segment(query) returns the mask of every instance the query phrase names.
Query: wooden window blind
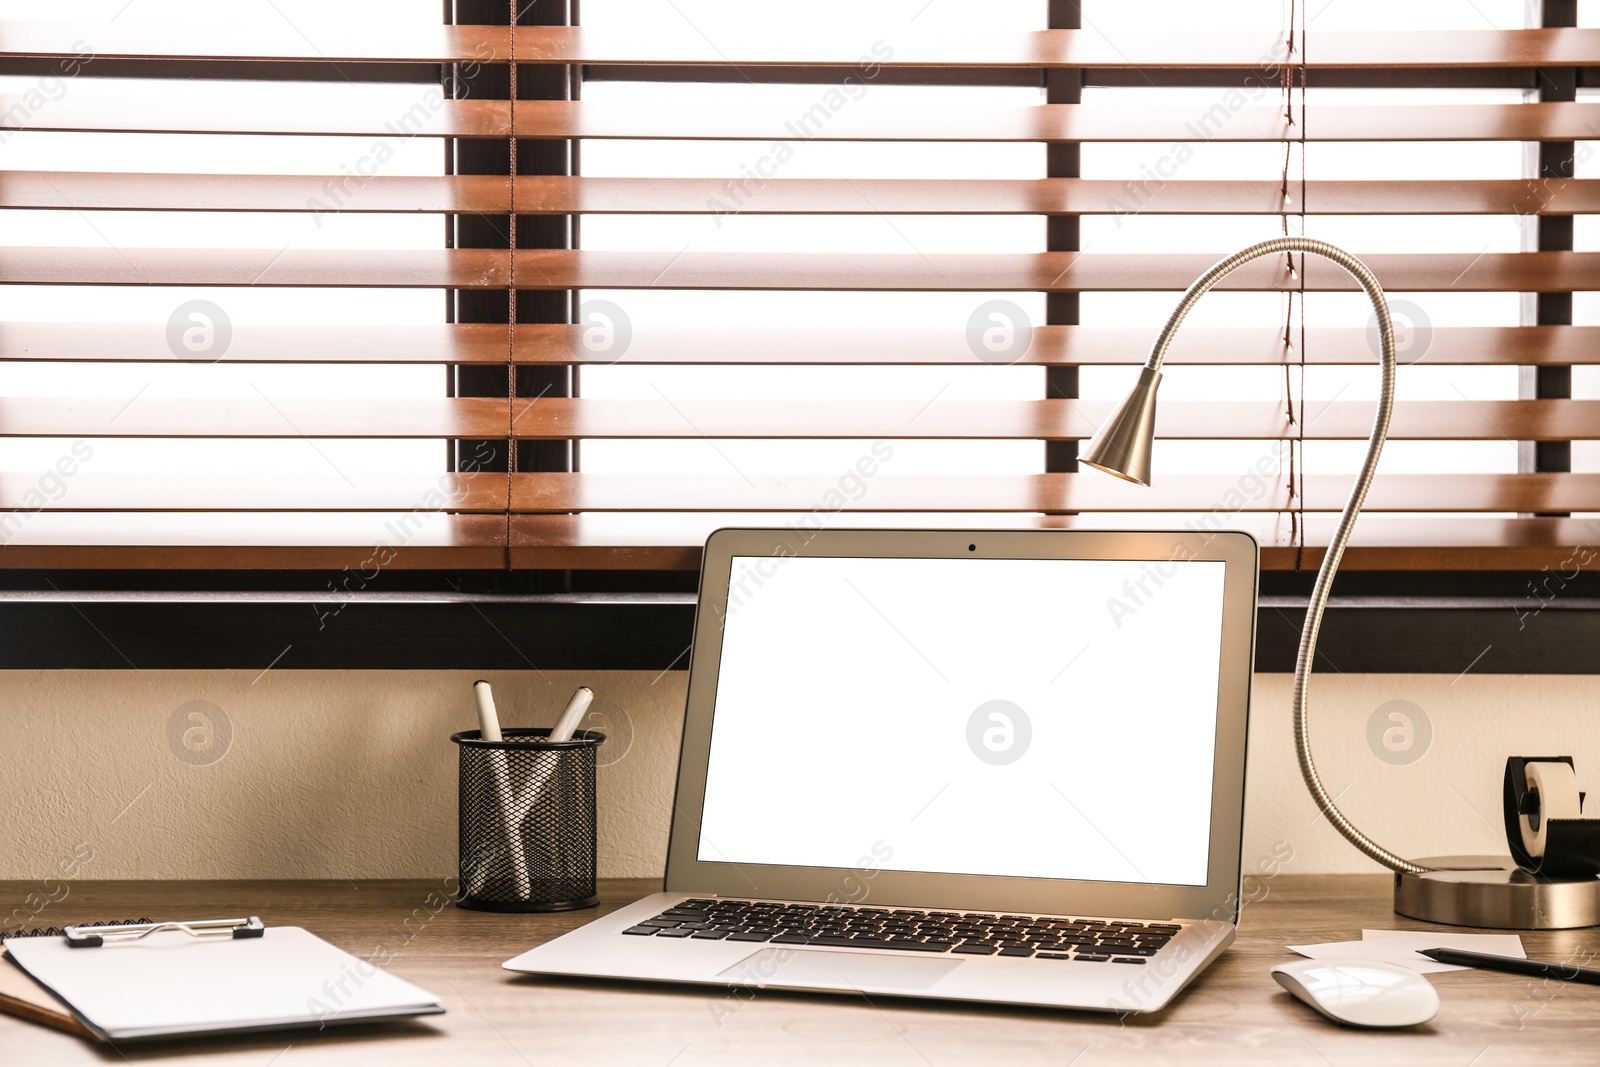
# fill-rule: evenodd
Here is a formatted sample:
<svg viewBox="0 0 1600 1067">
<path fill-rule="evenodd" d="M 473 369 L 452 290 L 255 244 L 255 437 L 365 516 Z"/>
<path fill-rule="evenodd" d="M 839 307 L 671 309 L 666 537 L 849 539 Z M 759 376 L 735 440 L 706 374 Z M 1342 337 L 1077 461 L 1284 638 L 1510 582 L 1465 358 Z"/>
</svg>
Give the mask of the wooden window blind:
<svg viewBox="0 0 1600 1067">
<path fill-rule="evenodd" d="M 1232 28 L 1129 26 L 1110 4 L 1030 3 L 1024 29 L 963 2 L 965 28 L 898 8 L 876 21 L 768 25 L 764 14 L 704 26 L 686 16 L 634 25 L 599 1 L 531 4 L 513 29 L 509 4 L 455 2 L 449 23 L 377 17 L 357 25 L 116 20 L 0 20 L 0 52 L 10 70 L 0 102 L 0 211 L 79 223 L 122 213 L 428 221 L 398 246 L 5 243 L 0 259 L 10 312 L 0 324 L 0 370 L 51 373 L 61 392 L 0 395 L 0 438 L 41 445 L 0 479 L 0 568 L 694 569 L 705 533 L 728 522 L 1081 527 L 1185 525 L 1251 529 L 1270 569 L 1315 568 L 1371 420 L 1373 341 L 1352 282 L 1322 261 L 1260 261 L 1232 276 L 1176 340 L 1160 410 L 1153 490 L 1077 470 L 1073 457 L 1126 388 L 1177 293 L 1222 254 L 1281 231 L 1334 239 L 1369 262 L 1398 306 L 1405 334 L 1391 447 L 1345 560 L 1347 569 L 1509 570 L 1586 564 L 1600 507 L 1600 470 L 1573 469 L 1600 437 L 1600 401 L 1581 392 L 1600 356 L 1600 324 L 1578 325 L 1600 283 L 1600 251 L 1579 250 L 1600 191 L 1583 166 L 1600 132 L 1600 30 L 1577 28 L 1575 3 L 1546 2 L 1536 25 L 1340 28 L 1287 1 Z M 72 451 L 159 441 L 210 452 L 246 441 L 329 449 L 353 442 L 413 457 L 405 469 L 330 463 L 316 474 L 199 464 L 101 466 Z M 160 293 L 164 309 L 199 299 L 236 304 L 222 349 L 207 315 L 136 320 L 30 313 L 29 290 Z M 1010 176 L 856 173 L 779 157 L 831 144 L 910 160 L 931 144 L 973 157 L 1016 149 Z M 823 234 L 884 225 L 904 239 L 889 250 L 762 248 L 757 224 L 741 240 L 680 243 L 668 223 L 687 218 L 703 229 L 770 218 Z M 344 138 L 364 150 L 337 168 L 297 170 L 257 147 L 254 170 L 219 174 L 181 146 L 204 136 L 270 145 L 273 139 Z M 90 167 L 50 167 L 50 137 L 160 138 L 172 153 L 160 171 L 118 169 L 113 146 Z M 109 365 L 181 365 L 185 386 L 159 395 L 99 395 L 88 384 Z M 250 294 L 313 293 L 304 321 L 252 320 Z M 739 145 L 720 170 L 682 173 L 660 147 Z M 434 153 L 437 174 L 386 168 L 383 146 Z M 312 385 L 292 395 L 238 384 L 288 367 Z M 400 309 L 352 312 L 342 300 L 401 293 Z M 723 452 L 726 465 L 677 463 L 678 445 Z M 879 293 L 897 313 L 863 325 L 861 307 Z M 976 250 L 940 250 L 951 226 Z M 895 91 L 937 86 L 937 105 Z M 853 299 L 850 324 L 829 318 Z"/>
</svg>

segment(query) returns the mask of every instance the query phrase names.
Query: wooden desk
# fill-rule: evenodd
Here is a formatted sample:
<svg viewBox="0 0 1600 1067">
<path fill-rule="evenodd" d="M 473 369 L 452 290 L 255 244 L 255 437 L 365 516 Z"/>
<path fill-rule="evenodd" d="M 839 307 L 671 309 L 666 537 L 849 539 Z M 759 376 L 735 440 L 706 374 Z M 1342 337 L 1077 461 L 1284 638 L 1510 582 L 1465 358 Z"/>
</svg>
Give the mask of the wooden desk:
<svg viewBox="0 0 1600 1067">
<path fill-rule="evenodd" d="M 1267 973 L 1272 963 L 1291 958 L 1284 944 L 1357 938 L 1362 927 L 1422 927 L 1392 914 L 1386 876 L 1285 876 L 1270 883 L 1267 899 L 1248 910 L 1238 942 L 1165 1012 L 1121 1021 L 1116 1016 L 919 1001 L 768 992 L 736 997 L 714 988 L 518 977 L 498 966 L 512 955 L 657 888 L 647 881 L 607 881 L 600 908 L 560 915 L 512 916 L 463 911 L 445 903 L 443 882 L 90 882 L 70 884 L 68 897 L 41 910 L 38 923 L 146 915 L 159 919 L 259 913 L 268 924 L 302 924 L 357 955 L 393 952 L 391 970 L 440 996 L 448 1014 L 411 1022 L 110 1048 L 0 1015 L 0 1063 L 26 1065 L 140 1062 L 165 1059 L 195 1067 L 221 1063 L 268 1067 L 309 1067 L 320 1064 L 469 1064 L 475 1067 L 581 1064 L 633 1064 L 651 1066 L 863 1063 L 931 1067 L 1000 1063 L 1094 1066 L 1127 1062 L 1234 1064 L 1491 1067 L 1500 1064 L 1596 1062 L 1600 1057 L 1600 988 L 1473 971 L 1434 975 L 1444 1008 L 1432 1025 L 1411 1032 L 1357 1032 L 1334 1026 L 1282 992 Z M 1558 959 L 1600 947 L 1600 932 L 1584 930 L 1523 935 L 1530 956 Z M 0 882 L 1 915 L 42 890 L 38 883 Z"/>
</svg>

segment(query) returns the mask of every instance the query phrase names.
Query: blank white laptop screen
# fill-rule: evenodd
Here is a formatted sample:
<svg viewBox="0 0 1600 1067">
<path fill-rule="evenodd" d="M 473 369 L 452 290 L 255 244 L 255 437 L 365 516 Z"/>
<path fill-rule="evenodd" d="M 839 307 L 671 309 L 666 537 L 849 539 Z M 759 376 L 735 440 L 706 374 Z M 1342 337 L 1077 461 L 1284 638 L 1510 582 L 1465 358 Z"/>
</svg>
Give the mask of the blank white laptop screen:
<svg viewBox="0 0 1600 1067">
<path fill-rule="evenodd" d="M 698 853 L 703 861 L 851 869 L 869 854 L 881 870 L 1189 885 L 1206 884 L 1226 563 L 1216 561 L 841 558 L 734 557 L 724 626 Z"/>
</svg>

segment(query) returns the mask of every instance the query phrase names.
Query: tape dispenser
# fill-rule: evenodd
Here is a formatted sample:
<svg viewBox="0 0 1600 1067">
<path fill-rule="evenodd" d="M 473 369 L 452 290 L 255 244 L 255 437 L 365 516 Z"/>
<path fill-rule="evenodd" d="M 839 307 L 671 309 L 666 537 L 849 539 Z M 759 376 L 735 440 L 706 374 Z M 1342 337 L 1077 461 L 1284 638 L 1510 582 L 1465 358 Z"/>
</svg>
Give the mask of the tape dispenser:
<svg viewBox="0 0 1600 1067">
<path fill-rule="evenodd" d="M 1591 878 L 1600 873 L 1600 819 L 1581 816 L 1584 794 L 1579 791 L 1572 756 L 1548 757 L 1511 757 L 1507 760 L 1504 779 L 1504 819 L 1511 855 L 1519 866 L 1542 879 L 1558 880 Z"/>
</svg>

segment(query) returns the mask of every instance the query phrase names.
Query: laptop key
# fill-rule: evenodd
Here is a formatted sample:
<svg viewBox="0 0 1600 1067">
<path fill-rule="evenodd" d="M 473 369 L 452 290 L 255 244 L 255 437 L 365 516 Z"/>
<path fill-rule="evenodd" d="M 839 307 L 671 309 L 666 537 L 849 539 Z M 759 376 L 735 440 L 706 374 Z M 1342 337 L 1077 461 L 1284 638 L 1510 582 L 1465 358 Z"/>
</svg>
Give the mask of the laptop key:
<svg viewBox="0 0 1600 1067">
<path fill-rule="evenodd" d="M 693 939 L 697 939 L 718 940 L 727 938 L 729 936 L 728 932 L 719 930 L 704 930 L 695 932 L 691 935 Z"/>
<path fill-rule="evenodd" d="M 1145 958 L 1116 958 L 1112 960 L 1113 963 L 1128 964 L 1142 965 L 1146 963 Z"/>
<path fill-rule="evenodd" d="M 999 955 L 1005 957 L 1032 957 L 1034 954 L 1034 950 L 1026 947 L 1008 947 L 1000 949 Z"/>
<path fill-rule="evenodd" d="M 729 933 L 725 940 L 732 941 L 764 942 L 771 940 L 774 936 L 772 932 L 749 931 Z"/>
<path fill-rule="evenodd" d="M 998 951 L 995 946 L 983 944 L 964 943 L 953 948 L 952 952 L 956 954 L 993 955 Z"/>
<path fill-rule="evenodd" d="M 1077 961 L 1088 962 L 1107 962 L 1111 957 L 1107 955 L 1095 954 L 1084 955 L 1080 954 L 1074 957 Z"/>
<path fill-rule="evenodd" d="M 641 926 L 629 927 L 622 932 L 625 934 L 639 936 L 648 936 L 656 934 L 658 931 L 656 927 Z"/>
<path fill-rule="evenodd" d="M 1034 957 L 1040 959 L 1064 960 L 1072 958 L 1065 953 L 1047 952 L 1040 952 Z"/>
<path fill-rule="evenodd" d="M 677 929 L 666 929 L 660 930 L 657 936 L 660 938 L 677 939 L 689 938 L 696 932 L 692 930 L 679 928 Z"/>
</svg>

